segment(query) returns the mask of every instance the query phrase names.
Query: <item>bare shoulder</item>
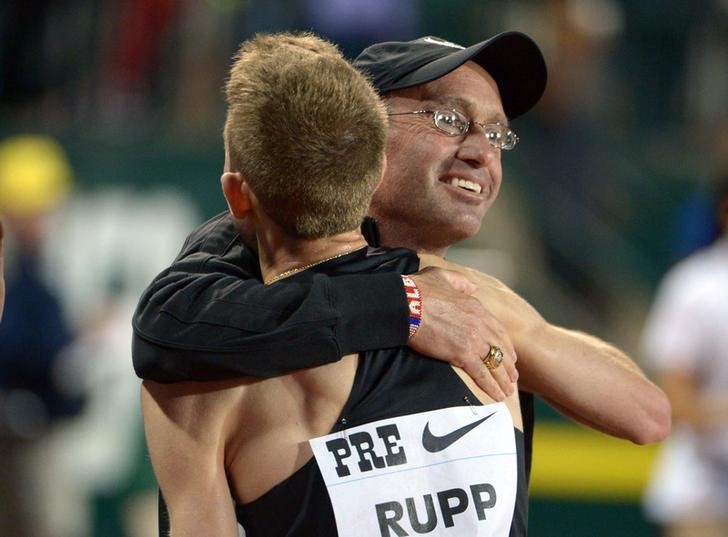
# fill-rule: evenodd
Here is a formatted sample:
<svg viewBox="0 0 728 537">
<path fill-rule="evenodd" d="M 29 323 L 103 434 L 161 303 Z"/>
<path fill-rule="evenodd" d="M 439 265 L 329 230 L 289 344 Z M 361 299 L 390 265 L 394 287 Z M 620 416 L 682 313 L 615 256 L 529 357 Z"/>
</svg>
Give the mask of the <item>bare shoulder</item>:
<svg viewBox="0 0 728 537">
<path fill-rule="evenodd" d="M 211 433 L 211 429 L 221 430 L 226 418 L 235 407 L 235 403 L 242 397 L 245 387 L 249 382 L 245 379 L 208 382 L 188 382 L 164 384 L 146 380 L 142 383 L 141 393 L 142 407 L 145 419 L 158 421 L 162 419 L 175 425 L 193 436 Z"/>
<path fill-rule="evenodd" d="M 474 295 L 483 305 L 487 310 L 503 323 L 511 331 L 544 326 L 545 321 L 537 311 L 522 297 L 499 279 L 493 276 L 430 254 L 418 253 L 421 268 L 436 267 L 459 272 L 467 277 L 479 288 Z"/>
<path fill-rule="evenodd" d="M 432 267 L 436 267 L 459 272 L 468 277 L 475 283 L 481 286 L 487 285 L 505 292 L 513 292 L 510 288 L 501 281 L 493 276 L 468 267 L 431 254 L 417 253 L 420 260 L 420 268 Z"/>
</svg>

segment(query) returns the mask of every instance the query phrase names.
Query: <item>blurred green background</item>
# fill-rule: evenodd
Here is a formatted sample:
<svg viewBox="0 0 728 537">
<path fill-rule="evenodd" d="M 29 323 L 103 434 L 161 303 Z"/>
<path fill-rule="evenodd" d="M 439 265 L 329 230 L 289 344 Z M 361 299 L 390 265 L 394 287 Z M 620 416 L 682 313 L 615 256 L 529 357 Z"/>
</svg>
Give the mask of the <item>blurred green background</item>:
<svg viewBox="0 0 728 537">
<path fill-rule="evenodd" d="M 728 7 L 725 1 L 631 0 L 239 0 L 9 1 L 0 5 L 0 140 L 19 134 L 48 135 L 60 143 L 73 170 L 72 191 L 46 240 L 45 259 L 55 267 L 53 281 L 79 341 L 118 326 L 110 340 L 119 357 L 102 381 L 87 372 L 97 364 L 87 358 L 68 377 L 87 379 L 80 385 L 88 404 L 84 411 L 31 441 L 37 462 L 63 460 L 49 485 L 51 499 L 39 509 L 37 535 L 67 537 L 152 535 L 154 515 L 154 483 L 144 449 L 128 347 L 128 314 L 145 283 L 175 255 L 189 229 L 225 208 L 218 181 L 222 166 L 223 81 L 231 58 L 241 40 L 259 31 L 312 30 L 337 42 L 350 58 L 371 42 L 433 34 L 468 46 L 502 30 L 524 30 L 541 45 L 549 68 L 549 86 L 538 107 L 512 125 L 522 139 L 517 150 L 505 156 L 502 194 L 479 235 L 453 249 L 450 257 L 496 274 L 527 298 L 552 322 L 592 332 L 624 348 L 640 362 L 639 338 L 646 312 L 660 276 L 676 261 L 713 238 L 705 196 L 717 171 L 728 166 Z M 656 448 L 640 448 L 576 427 L 539 402 L 529 531 L 532 537 L 654 536 L 658 531 L 643 517 L 640 498 Z M 114 410 L 103 408 L 108 386 L 120 380 L 129 387 Z M 123 431 L 125 460 L 103 458 Z M 114 325 L 101 323 L 111 303 L 123 305 Z M 105 477 L 77 482 L 78 467 Z M 81 432 L 91 413 L 96 421 Z M 118 418 L 118 406 L 129 408 Z"/>
</svg>

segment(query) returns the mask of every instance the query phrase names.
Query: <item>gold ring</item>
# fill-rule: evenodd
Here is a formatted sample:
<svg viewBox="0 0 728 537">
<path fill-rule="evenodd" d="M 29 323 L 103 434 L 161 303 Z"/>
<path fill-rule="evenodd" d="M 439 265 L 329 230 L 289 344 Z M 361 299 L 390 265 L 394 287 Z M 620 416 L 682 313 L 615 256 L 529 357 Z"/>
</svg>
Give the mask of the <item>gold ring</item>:
<svg viewBox="0 0 728 537">
<path fill-rule="evenodd" d="M 489 370 L 493 370 L 499 367 L 503 361 L 504 357 L 503 351 L 497 346 L 491 345 L 489 350 L 486 356 L 481 359 L 483 363 Z"/>
</svg>

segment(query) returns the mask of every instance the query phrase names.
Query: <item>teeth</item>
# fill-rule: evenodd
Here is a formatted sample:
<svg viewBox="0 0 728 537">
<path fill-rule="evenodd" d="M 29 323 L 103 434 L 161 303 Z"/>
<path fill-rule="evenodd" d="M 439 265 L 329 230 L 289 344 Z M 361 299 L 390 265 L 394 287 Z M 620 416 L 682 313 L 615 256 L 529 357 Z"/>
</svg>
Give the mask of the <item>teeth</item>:
<svg viewBox="0 0 728 537">
<path fill-rule="evenodd" d="M 450 179 L 449 184 L 462 188 L 469 191 L 474 192 L 479 194 L 482 190 L 481 186 L 471 181 L 459 178 L 454 178 Z"/>
</svg>

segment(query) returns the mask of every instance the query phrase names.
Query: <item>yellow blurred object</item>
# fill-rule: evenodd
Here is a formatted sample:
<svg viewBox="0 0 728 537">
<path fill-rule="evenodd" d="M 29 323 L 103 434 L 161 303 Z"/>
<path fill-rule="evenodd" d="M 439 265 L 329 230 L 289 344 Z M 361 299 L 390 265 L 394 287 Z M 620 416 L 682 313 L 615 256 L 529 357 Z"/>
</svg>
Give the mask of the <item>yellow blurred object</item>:
<svg viewBox="0 0 728 537">
<path fill-rule="evenodd" d="M 72 168 L 62 147 L 50 137 L 39 135 L 17 135 L 0 141 L 0 213 L 23 216 L 41 213 L 53 208 L 65 199 L 71 188 L 73 176 Z"/>
<path fill-rule="evenodd" d="M 530 495 L 535 498 L 566 499 L 578 501 L 603 501 L 634 502 L 639 501 L 645 487 L 657 449 L 656 445 L 640 446 L 584 428 L 569 424 L 544 424 L 535 427 L 532 476 Z"/>
</svg>

